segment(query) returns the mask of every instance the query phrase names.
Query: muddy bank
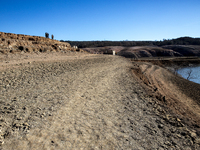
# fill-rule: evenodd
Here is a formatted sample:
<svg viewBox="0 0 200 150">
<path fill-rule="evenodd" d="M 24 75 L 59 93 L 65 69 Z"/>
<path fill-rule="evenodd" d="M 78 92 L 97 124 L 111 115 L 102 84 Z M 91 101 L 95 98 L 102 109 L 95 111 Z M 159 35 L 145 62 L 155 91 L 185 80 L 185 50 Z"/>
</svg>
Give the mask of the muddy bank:
<svg viewBox="0 0 200 150">
<path fill-rule="evenodd" d="M 145 58 L 131 59 L 132 61 L 145 62 L 150 62 L 155 65 L 158 65 L 162 67 L 186 67 L 191 65 L 196 66 L 194 65 L 199 65 L 200 63 L 200 58 L 198 57 L 153 57 L 151 58 Z"/>
<path fill-rule="evenodd" d="M 179 87 L 179 91 L 180 90 L 189 97 L 191 98 L 199 104 L 200 104 L 200 85 L 196 83 L 192 82 L 189 81 L 177 75 L 176 70 L 183 67 L 195 66 L 199 66 L 200 64 L 200 58 L 196 57 L 184 57 L 180 58 L 165 58 L 159 59 L 161 58 L 145 59 L 140 59 L 135 61 L 142 62 L 149 62 L 154 65 L 157 65 L 168 70 L 174 74 L 165 73 L 169 76 L 166 76 L 168 80 L 175 84 L 175 85 Z"/>
<path fill-rule="evenodd" d="M 191 64 L 199 64 L 199 59 L 177 59 L 159 60 L 153 59 L 155 60 L 149 60 L 143 60 L 133 61 L 134 66 L 133 69 L 134 74 L 136 74 L 143 83 L 144 87 L 146 88 L 150 95 L 157 98 L 160 101 L 167 107 L 173 111 L 173 112 L 181 117 L 184 122 L 190 126 L 192 125 L 196 130 L 200 131 L 200 91 L 200 85 L 196 83 L 187 80 L 169 71 L 170 70 L 163 67 L 182 67 Z"/>
</svg>

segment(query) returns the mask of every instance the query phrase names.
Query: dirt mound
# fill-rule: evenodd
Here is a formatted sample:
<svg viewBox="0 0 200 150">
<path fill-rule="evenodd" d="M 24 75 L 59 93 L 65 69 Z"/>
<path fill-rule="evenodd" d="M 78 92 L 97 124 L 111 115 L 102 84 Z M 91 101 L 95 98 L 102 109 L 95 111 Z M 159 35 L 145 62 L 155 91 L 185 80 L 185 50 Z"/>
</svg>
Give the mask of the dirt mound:
<svg viewBox="0 0 200 150">
<path fill-rule="evenodd" d="M 166 49 L 161 47 L 153 46 L 138 46 L 132 47 L 114 46 L 108 46 L 106 47 L 101 47 L 87 48 L 83 48 L 84 50 L 89 52 L 92 53 L 102 54 L 109 50 L 115 51 L 118 54 L 116 55 L 122 56 L 128 58 L 133 58 L 150 57 L 161 57 L 166 56 L 170 57 L 177 56 L 182 56 L 182 55 L 170 49 Z"/>
<path fill-rule="evenodd" d="M 108 51 L 115 51 L 117 55 L 122 56 L 128 58 L 142 58 L 149 57 L 147 58 L 154 57 L 175 57 L 180 56 L 182 57 L 187 56 L 185 57 L 192 56 L 200 56 L 200 46 L 196 45 L 168 45 L 160 47 L 156 46 L 136 46 L 132 47 L 114 46 L 99 47 L 87 48 L 82 48 L 86 51 L 90 53 L 97 54 L 103 54 L 107 52 Z"/>
<path fill-rule="evenodd" d="M 165 45 L 167 46 L 163 46 L 163 48 L 168 49 L 174 50 L 173 51 L 178 53 L 183 56 L 200 56 L 200 46 L 198 45 Z"/>
<path fill-rule="evenodd" d="M 58 51 L 56 52 L 63 51 L 69 51 L 67 50 L 76 51 L 82 51 L 82 50 L 74 48 L 71 47 L 69 43 L 64 42 L 60 42 L 56 40 L 52 40 L 48 38 L 36 36 L 31 36 L 27 35 L 17 34 L 8 33 L 0 32 L 0 52 L 5 54 L 8 53 L 28 52 L 45 52 Z"/>
<path fill-rule="evenodd" d="M 165 56 L 166 58 L 166 56 L 170 57 L 179 56 L 181 55 L 179 54 L 178 53 L 173 51 L 173 50 L 161 48 L 162 47 L 152 46 L 135 46 L 137 47 L 133 47 L 125 48 L 125 49 L 120 51 L 118 54 L 118 55 L 123 56 L 127 58 L 133 58 L 150 57 L 161 57 Z"/>
</svg>

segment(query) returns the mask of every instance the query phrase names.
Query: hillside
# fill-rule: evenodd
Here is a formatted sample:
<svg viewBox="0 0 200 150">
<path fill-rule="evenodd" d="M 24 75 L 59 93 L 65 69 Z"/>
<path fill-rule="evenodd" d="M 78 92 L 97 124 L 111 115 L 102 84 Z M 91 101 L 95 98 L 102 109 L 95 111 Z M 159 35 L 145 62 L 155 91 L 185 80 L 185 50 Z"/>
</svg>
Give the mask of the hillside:
<svg viewBox="0 0 200 150">
<path fill-rule="evenodd" d="M 171 39 L 164 39 L 160 41 L 127 41 L 64 41 L 70 43 L 71 45 L 75 45 L 79 47 L 80 48 L 86 48 L 97 47 L 114 46 L 122 46 L 126 47 L 141 46 L 156 46 L 173 45 L 200 45 L 200 38 L 184 37 L 179 37 L 181 38 Z M 60 41 L 64 42 L 63 40 Z"/>
<path fill-rule="evenodd" d="M 79 49 L 75 49 L 70 46 L 70 44 L 65 42 L 65 43 L 55 40 L 50 39 L 48 38 L 36 36 L 31 36 L 27 35 L 17 34 L 8 33 L 0 32 L 0 53 L 7 54 L 7 53 L 11 53 L 30 52 L 47 52 L 58 51 L 56 52 L 63 51 L 79 51 Z"/>
<path fill-rule="evenodd" d="M 136 46 L 132 47 L 116 46 L 97 47 L 88 48 L 84 48 L 82 49 L 86 51 L 95 54 L 102 54 L 109 50 L 116 51 L 117 53 L 117 55 L 122 56 L 128 58 L 133 58 L 152 57 L 173 57 L 192 56 L 200 56 L 200 46 L 196 45 L 167 45 L 165 46 L 160 47 L 158 46 Z"/>
</svg>

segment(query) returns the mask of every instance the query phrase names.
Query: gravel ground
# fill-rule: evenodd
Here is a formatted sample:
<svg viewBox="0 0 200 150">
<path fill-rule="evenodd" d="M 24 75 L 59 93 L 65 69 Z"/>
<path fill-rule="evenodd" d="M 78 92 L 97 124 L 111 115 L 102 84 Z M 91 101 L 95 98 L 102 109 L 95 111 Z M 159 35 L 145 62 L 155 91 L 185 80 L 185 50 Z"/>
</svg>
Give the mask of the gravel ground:
<svg viewBox="0 0 200 150">
<path fill-rule="evenodd" d="M 7 150 L 15 149 L 20 150 L 35 149 L 33 150 L 50 149 L 120 149 L 131 149 L 135 150 L 140 149 L 148 150 L 153 149 L 189 149 L 199 149 L 200 140 L 198 134 L 193 130 L 181 123 L 181 121 L 172 115 L 166 113 L 164 108 L 156 99 L 149 96 L 146 93 L 140 82 L 131 70 L 133 64 L 125 58 L 114 56 L 95 55 L 93 56 L 70 60 L 37 62 L 31 63 L 15 68 L 10 68 L 5 71 L 5 69 L 0 71 L 0 137 L 1 143 L 0 149 Z"/>
</svg>

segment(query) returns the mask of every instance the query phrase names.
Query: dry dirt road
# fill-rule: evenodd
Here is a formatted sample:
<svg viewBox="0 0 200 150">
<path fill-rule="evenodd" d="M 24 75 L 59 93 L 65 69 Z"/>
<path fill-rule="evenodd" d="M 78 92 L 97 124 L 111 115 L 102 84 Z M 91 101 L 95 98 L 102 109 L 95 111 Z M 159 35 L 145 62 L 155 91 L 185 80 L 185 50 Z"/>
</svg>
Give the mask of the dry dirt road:
<svg viewBox="0 0 200 150">
<path fill-rule="evenodd" d="M 104 150 L 111 149 L 131 149 L 135 150 L 166 149 L 199 149 L 200 140 L 198 135 L 195 131 L 180 123 L 180 120 L 166 113 L 164 109 L 156 100 L 148 95 L 137 78 L 132 71 L 133 64 L 128 60 L 124 58 L 116 56 L 94 55 L 77 55 L 73 56 L 65 54 L 56 55 L 48 54 L 39 56 L 27 55 L 10 55 L 5 59 L 1 58 L 0 85 L 0 149 L 5 150 L 25 150 L 32 149 L 36 150 L 65 149 L 84 149 L 89 150 L 100 149 Z"/>
</svg>

